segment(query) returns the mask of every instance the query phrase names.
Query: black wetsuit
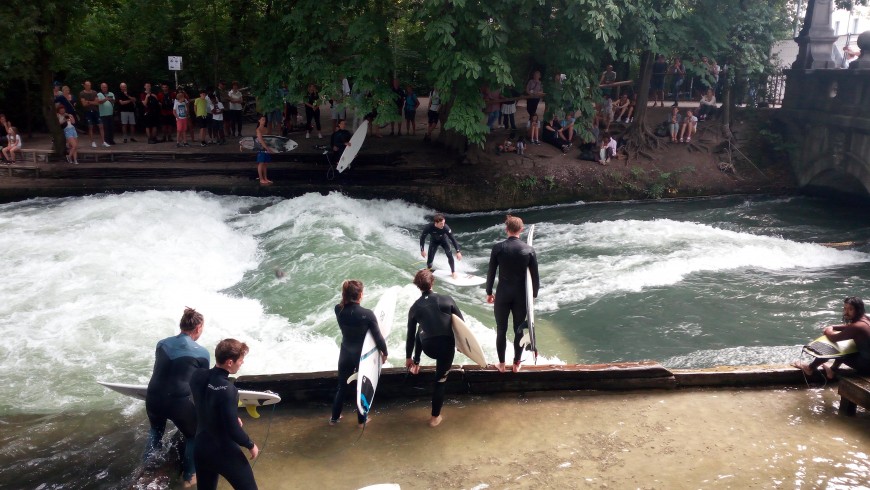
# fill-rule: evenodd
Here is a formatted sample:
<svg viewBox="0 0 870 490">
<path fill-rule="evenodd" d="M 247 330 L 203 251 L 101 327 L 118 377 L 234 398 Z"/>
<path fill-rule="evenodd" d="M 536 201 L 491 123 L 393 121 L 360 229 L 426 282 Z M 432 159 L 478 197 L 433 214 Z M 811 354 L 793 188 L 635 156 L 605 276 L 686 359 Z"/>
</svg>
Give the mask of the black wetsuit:
<svg viewBox="0 0 870 490">
<path fill-rule="evenodd" d="M 454 260 L 449 248 L 448 239 L 451 242 L 456 252 L 460 252 L 460 247 L 456 241 L 449 226 L 445 224 L 442 228 L 436 227 L 434 223 L 429 223 L 424 229 L 420 236 L 420 250 L 423 251 L 426 237 L 431 235 L 428 251 L 427 262 L 427 268 L 431 268 L 436 253 L 439 246 L 443 248 L 447 256 L 451 272 L 455 272 Z"/>
<path fill-rule="evenodd" d="M 345 129 L 339 129 L 331 135 L 331 146 L 333 162 L 337 163 L 347 147 L 346 144 L 351 138 L 351 133 Z"/>
<path fill-rule="evenodd" d="M 190 385 L 196 407 L 198 420 L 196 438 L 195 459 L 197 471 L 197 485 L 200 490 L 216 489 L 219 475 L 224 477 L 234 489 L 256 490 L 257 486 L 253 475 L 252 469 L 240 447 L 252 449 L 255 445 L 239 424 L 238 415 L 238 389 L 228 381 L 229 372 L 219 367 L 197 370 L 191 378 Z"/>
<path fill-rule="evenodd" d="M 527 313 L 525 292 L 526 282 L 526 270 L 530 270 L 533 288 L 533 296 L 537 297 L 539 286 L 538 266 L 534 249 L 516 237 L 509 237 L 508 239 L 495 245 L 492 250 L 489 265 L 486 286 L 486 294 L 491 296 L 496 273 L 498 269 L 498 285 L 495 296 L 494 313 L 497 326 L 497 348 L 500 362 L 505 362 L 506 339 L 508 316 L 512 314 L 515 334 L 514 345 L 515 352 L 514 363 L 520 361 L 522 351 L 519 345 L 520 335 L 516 335 L 518 329 L 526 319 Z"/>
<path fill-rule="evenodd" d="M 191 393 L 189 381 L 195 369 L 208 368 L 210 359 L 208 351 L 197 343 L 187 334 L 181 333 L 176 336 L 163 339 L 157 344 L 153 371 L 146 393 L 146 410 L 151 428 L 145 454 L 146 459 L 156 449 L 160 447 L 160 442 L 165 431 L 167 420 L 171 420 L 182 433 L 186 441 L 185 456 L 183 460 L 185 480 L 189 480 L 193 473 L 193 443 L 197 425 L 195 408 L 190 398 Z"/>
<path fill-rule="evenodd" d="M 343 407 L 347 385 L 347 380 L 358 368 L 364 340 L 367 332 L 371 330 L 379 352 L 387 353 L 387 346 L 383 336 L 380 331 L 376 315 L 370 310 L 362 307 L 357 303 L 350 303 L 344 306 L 339 304 L 335 306 L 336 318 L 342 333 L 342 337 L 338 365 L 338 386 L 332 409 L 332 421 L 338 421 Z M 366 420 L 365 415 L 358 413 L 358 422 L 363 424 Z"/>
<path fill-rule="evenodd" d="M 408 316 L 406 344 L 406 358 L 411 358 L 413 349 L 413 361 L 419 365 L 421 349 L 428 356 L 436 360 L 435 386 L 433 391 L 432 412 L 433 417 L 439 416 L 443 404 L 447 374 L 453 362 L 455 351 L 455 342 L 452 326 L 452 313 L 462 318 L 461 313 L 452 298 L 427 291 L 410 308 Z M 419 324 L 419 332 L 416 331 Z"/>
</svg>

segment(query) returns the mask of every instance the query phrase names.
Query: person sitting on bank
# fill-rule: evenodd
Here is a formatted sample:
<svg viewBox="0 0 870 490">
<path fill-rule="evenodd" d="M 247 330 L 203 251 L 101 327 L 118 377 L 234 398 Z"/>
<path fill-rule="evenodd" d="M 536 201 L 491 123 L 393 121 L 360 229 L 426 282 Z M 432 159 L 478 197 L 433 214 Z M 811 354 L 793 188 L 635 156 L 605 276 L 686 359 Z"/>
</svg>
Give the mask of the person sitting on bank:
<svg viewBox="0 0 870 490">
<path fill-rule="evenodd" d="M 667 120 L 668 128 L 668 132 L 671 138 L 671 142 L 675 143 L 678 142 L 679 131 L 682 123 L 682 116 L 678 107 L 672 107 L 671 112 Z"/>
<path fill-rule="evenodd" d="M 420 290 L 422 295 L 411 307 L 408 314 L 406 345 L 406 366 L 412 375 L 418 375 L 420 367 L 421 350 L 428 356 L 436 360 L 435 382 L 433 391 L 431 417 L 429 423 L 429 427 L 435 427 L 442 422 L 441 411 L 444 399 L 447 377 L 455 355 L 455 340 L 452 325 L 452 313 L 464 319 L 454 300 L 450 296 L 436 294 L 432 290 L 435 280 L 431 270 L 421 269 L 415 276 L 413 282 Z"/>
<path fill-rule="evenodd" d="M 612 158 L 616 158 L 617 144 L 616 140 L 607 132 L 605 132 L 599 145 L 599 159 L 598 163 L 604 166 L 608 164 Z"/>
<path fill-rule="evenodd" d="M 564 155 L 571 147 L 570 143 L 565 136 L 561 124 L 557 115 L 553 114 L 551 120 L 545 124 L 543 134 L 543 140 L 561 150 Z"/>
<path fill-rule="evenodd" d="M 690 143 L 692 135 L 696 134 L 698 118 L 694 116 L 692 110 L 687 110 L 685 118 L 683 120 L 680 131 L 680 142 Z"/>
<path fill-rule="evenodd" d="M 698 115 L 699 121 L 704 121 L 709 116 L 715 113 L 717 109 L 716 103 L 716 99 L 714 91 L 712 88 L 708 88 L 705 94 L 701 97 L 700 102 Z"/>
<path fill-rule="evenodd" d="M 866 314 L 864 302 L 859 297 L 845 297 L 843 306 L 842 324 L 828 326 L 823 330 L 824 335 L 832 342 L 838 342 L 846 340 L 854 340 L 858 348 L 858 352 L 836 359 L 832 366 L 827 365 L 828 359 L 817 358 L 809 364 L 804 364 L 797 361 L 791 365 L 802 370 L 806 376 L 812 376 L 821 365 L 828 380 L 833 380 L 840 365 L 845 364 L 853 368 L 860 374 L 870 374 L 870 319 Z"/>
<path fill-rule="evenodd" d="M 613 102 L 613 109 L 615 116 L 615 121 L 620 122 L 628 123 L 628 116 L 627 116 L 630 105 L 630 102 L 628 98 L 628 94 L 624 93 L 620 95 L 620 98 Z"/>
</svg>

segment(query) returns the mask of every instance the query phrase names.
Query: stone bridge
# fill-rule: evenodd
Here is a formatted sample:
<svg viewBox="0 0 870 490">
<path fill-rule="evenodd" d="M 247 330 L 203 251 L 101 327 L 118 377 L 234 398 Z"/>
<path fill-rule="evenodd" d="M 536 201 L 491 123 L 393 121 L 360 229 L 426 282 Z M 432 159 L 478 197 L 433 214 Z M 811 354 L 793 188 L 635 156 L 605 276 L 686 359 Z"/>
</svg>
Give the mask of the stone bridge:
<svg viewBox="0 0 870 490">
<path fill-rule="evenodd" d="M 792 165 L 800 187 L 806 190 L 854 196 L 870 197 L 870 31 L 860 34 L 857 42 L 862 54 L 845 69 L 837 69 L 832 54 L 833 45 L 837 38 L 831 26 L 832 0 L 810 0 L 803 28 L 796 40 L 799 45 L 799 54 L 791 69 L 786 71 L 787 81 L 783 103 L 776 118 L 785 129 L 788 139 L 798 145 L 792 153 Z"/>
</svg>

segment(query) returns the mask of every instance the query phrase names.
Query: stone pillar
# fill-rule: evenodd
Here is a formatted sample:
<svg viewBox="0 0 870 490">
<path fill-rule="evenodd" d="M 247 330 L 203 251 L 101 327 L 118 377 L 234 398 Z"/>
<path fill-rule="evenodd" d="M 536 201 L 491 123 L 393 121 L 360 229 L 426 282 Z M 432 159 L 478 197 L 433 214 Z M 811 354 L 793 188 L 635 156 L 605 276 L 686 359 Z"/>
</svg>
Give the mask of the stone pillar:
<svg viewBox="0 0 870 490">
<path fill-rule="evenodd" d="M 870 31 L 866 31 L 857 38 L 857 44 L 861 52 L 860 57 L 849 64 L 849 69 L 862 70 L 866 70 L 870 69 Z"/>
<path fill-rule="evenodd" d="M 833 0 L 809 0 L 804 24 L 798 36 L 795 40 L 799 46 L 799 51 L 796 61 L 792 64 L 792 69 L 817 69 L 836 68 L 836 64 L 833 58 L 833 47 L 838 38 L 835 34 L 832 27 Z"/>
</svg>

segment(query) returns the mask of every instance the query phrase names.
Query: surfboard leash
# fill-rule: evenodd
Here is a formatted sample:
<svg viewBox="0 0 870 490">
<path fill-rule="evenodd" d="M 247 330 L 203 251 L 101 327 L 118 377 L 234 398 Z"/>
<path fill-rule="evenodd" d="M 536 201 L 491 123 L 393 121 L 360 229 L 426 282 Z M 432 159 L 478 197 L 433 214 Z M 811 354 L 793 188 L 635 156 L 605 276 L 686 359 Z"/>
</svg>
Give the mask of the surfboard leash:
<svg viewBox="0 0 870 490">
<path fill-rule="evenodd" d="M 266 435 L 265 435 L 262 447 L 260 448 L 260 452 L 264 451 L 268 442 L 269 437 L 273 420 L 274 420 L 275 412 L 278 404 L 273 404 L 272 409 L 267 427 Z M 253 461 L 251 465 L 252 471 L 257 462 L 260 458 L 258 454 L 258 458 Z"/>
</svg>

